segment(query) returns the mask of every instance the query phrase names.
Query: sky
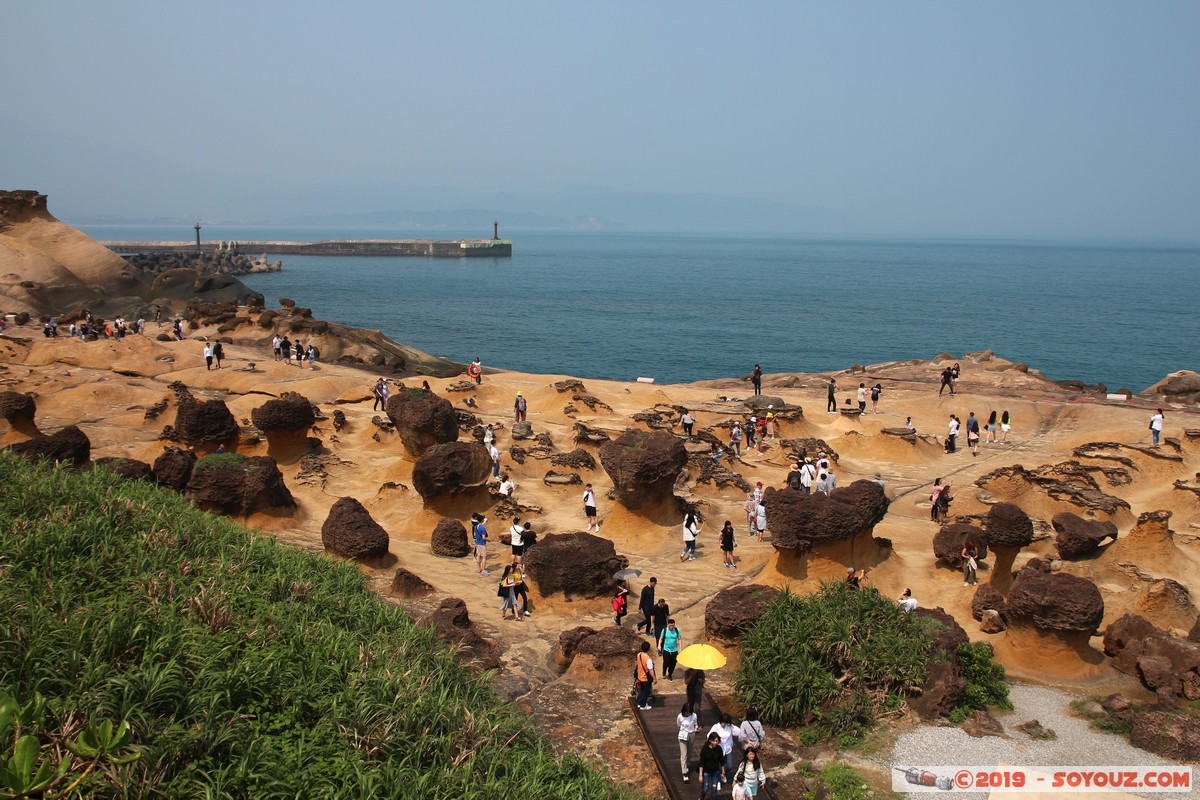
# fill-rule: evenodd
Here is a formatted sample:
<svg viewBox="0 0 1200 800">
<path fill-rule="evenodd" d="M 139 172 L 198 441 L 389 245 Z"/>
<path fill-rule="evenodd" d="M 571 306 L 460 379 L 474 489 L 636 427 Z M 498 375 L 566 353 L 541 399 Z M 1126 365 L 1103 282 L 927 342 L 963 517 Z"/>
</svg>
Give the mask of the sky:
<svg viewBox="0 0 1200 800">
<path fill-rule="evenodd" d="M 623 226 L 720 226 L 720 221 L 846 234 L 1122 239 L 1149 242 L 1200 242 L 1200 2 L 1180 2 L 756 2 L 331 3 L 303 0 L 182 3 L 0 0 L 0 188 L 42 190 L 58 216 L 266 221 L 383 211 L 479 208 Z"/>
</svg>

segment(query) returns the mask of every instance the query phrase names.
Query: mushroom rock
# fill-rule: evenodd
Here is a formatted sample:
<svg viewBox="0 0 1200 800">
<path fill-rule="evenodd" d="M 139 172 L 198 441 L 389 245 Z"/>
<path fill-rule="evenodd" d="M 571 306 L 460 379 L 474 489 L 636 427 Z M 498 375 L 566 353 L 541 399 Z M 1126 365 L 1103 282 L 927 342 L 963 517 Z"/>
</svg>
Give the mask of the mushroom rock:
<svg viewBox="0 0 1200 800">
<path fill-rule="evenodd" d="M 151 466 L 145 462 L 139 460 L 120 457 L 105 457 L 95 460 L 92 464 L 93 468 L 103 468 L 115 473 L 129 480 L 143 480 L 154 484 L 155 478 Z"/>
<path fill-rule="evenodd" d="M 90 439 L 77 427 L 73 425 L 65 427 L 50 435 L 36 435 L 31 438 L 4 448 L 31 461 L 43 460 L 79 467 L 87 463 L 90 457 Z"/>
<path fill-rule="evenodd" d="M 1001 502 L 994 505 L 989 509 L 984 521 L 984 528 L 989 546 L 995 555 L 995 559 L 990 580 L 1002 594 L 1006 594 L 1012 585 L 1012 569 L 1015 558 L 1020 549 L 1032 543 L 1034 531 L 1032 521 L 1024 511 L 1012 503 Z"/>
<path fill-rule="evenodd" d="M 36 403 L 33 397 L 27 394 L 10 391 L 0 392 L 0 413 L 9 423 L 15 431 L 31 437 L 40 434 L 34 422 L 36 410 Z"/>
<path fill-rule="evenodd" d="M 467 529 L 463 523 L 450 517 L 443 517 L 438 521 L 431 535 L 431 548 L 433 553 L 438 556 L 456 558 L 465 557 L 471 553 L 472 545 Z"/>
<path fill-rule="evenodd" d="M 477 632 L 470 618 L 465 602 L 458 598 L 447 598 L 434 608 L 418 617 L 418 621 L 434 628 L 439 638 L 455 647 L 459 660 L 476 669 L 482 671 L 498 667 L 500 663 L 496 649 Z"/>
<path fill-rule="evenodd" d="M 390 541 L 387 531 L 373 519 L 368 510 L 357 500 L 351 497 L 341 497 L 333 504 L 321 529 L 322 544 L 327 551 L 343 557 L 358 559 L 383 556 L 388 553 Z"/>
<path fill-rule="evenodd" d="M 1057 534 L 1055 542 L 1058 553 L 1064 559 L 1074 559 L 1090 555 L 1098 551 L 1102 542 L 1107 538 L 1117 539 L 1118 532 L 1114 523 L 1106 521 L 1088 520 L 1069 512 L 1059 512 L 1052 517 L 1052 525 Z"/>
<path fill-rule="evenodd" d="M 1005 631 L 1007 627 L 1000 612 L 997 609 L 987 608 L 982 610 L 980 617 L 980 631 L 984 633 L 999 633 Z"/>
<path fill-rule="evenodd" d="M 418 389 L 403 387 L 389 398 L 385 406 L 385 412 L 399 433 L 404 447 L 411 455 L 419 457 L 434 445 L 456 442 L 459 434 L 458 419 L 451 401 Z"/>
<path fill-rule="evenodd" d="M 200 401 L 188 394 L 180 398 L 173 430 L 173 439 L 194 446 L 232 445 L 238 441 L 239 427 L 236 420 L 224 402 L 219 399 Z"/>
<path fill-rule="evenodd" d="M 886 515 L 889 503 L 882 487 L 872 481 L 859 480 L 828 495 L 817 493 L 809 496 L 797 490 L 768 488 L 764 498 L 768 524 L 775 549 L 774 567 L 782 575 L 803 579 L 842 578 L 847 567 L 861 568 L 875 565 L 888 556 L 888 549 L 880 546 L 872 536 L 873 527 Z"/>
<path fill-rule="evenodd" d="M 1103 673 L 1104 655 L 1091 647 L 1090 640 L 1104 616 L 1104 602 L 1099 590 L 1091 580 L 1061 572 L 1049 572 L 1049 562 L 1034 557 L 1021 570 L 1006 597 L 1007 632 L 996 648 L 1002 654 L 1005 665 L 1045 676 L 1093 678 Z"/>
<path fill-rule="evenodd" d="M 821 452 L 834 464 L 839 463 L 840 456 L 824 439 L 810 437 L 799 437 L 783 440 L 782 444 L 790 447 L 797 459 L 802 451 L 816 463 Z"/>
<path fill-rule="evenodd" d="M 270 454 L 276 458 L 293 459 L 307 449 L 307 435 L 316 418 L 311 402 L 305 397 L 297 393 L 286 392 L 279 398 L 270 400 L 251 411 L 251 419 L 255 427 L 263 432 L 267 438 Z"/>
<path fill-rule="evenodd" d="M 963 561 L 962 551 L 968 542 L 974 543 L 977 551 L 977 561 L 987 558 L 987 537 L 982 529 L 965 523 L 954 523 L 942 527 L 934 536 L 932 542 L 935 558 L 953 568 L 958 568 Z"/>
<path fill-rule="evenodd" d="M 708 603 L 705 609 L 705 630 L 708 637 L 720 639 L 731 642 L 738 641 L 753 628 L 766 611 L 767 607 L 778 590 L 772 587 L 758 584 L 749 584 L 730 587 L 717 593 Z"/>
<path fill-rule="evenodd" d="M 485 486 L 491 470 L 491 461 L 486 449 L 480 443 L 456 441 L 434 445 L 426 449 L 414 465 L 412 479 L 414 488 L 426 501 L 447 494 L 456 494 Z"/>
<path fill-rule="evenodd" d="M 183 492 L 186 487 L 197 459 L 196 454 L 191 451 L 173 447 L 166 447 L 163 452 L 155 461 L 152 467 L 155 481 L 161 486 L 172 489 L 178 492 Z"/>
<path fill-rule="evenodd" d="M 427 596 L 436 590 L 433 586 L 406 568 L 401 567 L 396 569 L 389 591 L 395 597 L 411 600 Z"/>
<path fill-rule="evenodd" d="M 575 598 L 594 598 L 608 595 L 615 584 L 612 574 L 628 565 L 627 558 L 617 555 L 612 541 L 584 532 L 560 534 L 549 534 L 539 538 L 536 545 L 525 551 L 524 562 L 531 589 L 542 598 L 561 595 L 568 600 Z"/>
<path fill-rule="evenodd" d="M 994 610 L 1003 618 L 1006 612 L 1006 603 L 1003 596 L 990 582 L 979 585 L 971 604 L 972 616 L 977 620 L 982 621 L 985 610 Z"/>
<path fill-rule="evenodd" d="M 578 627 L 561 633 L 552 656 L 554 663 L 560 668 L 568 672 L 572 683 L 591 686 L 604 685 L 623 688 L 630 683 L 631 667 L 644 639 L 630 628 L 607 626 L 598 630 L 587 627 Z"/>
<path fill-rule="evenodd" d="M 681 440 L 663 431 L 628 431 L 613 441 L 606 443 L 600 450 L 600 462 L 612 480 L 617 500 L 628 509 L 635 510 L 646 508 L 671 499 L 676 480 L 687 463 L 687 453 Z"/>
<path fill-rule="evenodd" d="M 1197 619 L 1197 609 L 1186 586 L 1173 579 L 1163 578 L 1152 580 L 1138 590 L 1135 601 L 1128 606 L 1128 611 L 1139 614 L 1154 621 L 1156 625 L 1166 628 L 1188 629 L 1192 621 Z"/>
<path fill-rule="evenodd" d="M 231 516 L 245 516 L 255 512 L 277 509 L 294 509 L 296 504 L 274 459 L 268 456 L 245 457 L 224 454 L 206 456 L 195 463 L 184 492 L 185 496 L 199 508 Z"/>
</svg>

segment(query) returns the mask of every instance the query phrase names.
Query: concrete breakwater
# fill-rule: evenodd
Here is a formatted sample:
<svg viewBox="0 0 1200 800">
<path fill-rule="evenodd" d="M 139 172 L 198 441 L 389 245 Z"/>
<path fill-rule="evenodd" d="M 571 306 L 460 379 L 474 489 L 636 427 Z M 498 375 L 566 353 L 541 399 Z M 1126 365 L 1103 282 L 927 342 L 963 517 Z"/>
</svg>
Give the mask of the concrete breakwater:
<svg viewBox="0 0 1200 800">
<path fill-rule="evenodd" d="M 512 240 L 492 239 L 436 240 L 402 239 L 346 239 L 317 241 L 210 241 L 201 243 L 176 241 L 107 241 L 102 243 L 116 254 L 125 255 L 148 253 L 214 253 L 223 252 L 286 255 L 359 256 L 414 256 L 437 257 L 512 257 Z"/>
</svg>

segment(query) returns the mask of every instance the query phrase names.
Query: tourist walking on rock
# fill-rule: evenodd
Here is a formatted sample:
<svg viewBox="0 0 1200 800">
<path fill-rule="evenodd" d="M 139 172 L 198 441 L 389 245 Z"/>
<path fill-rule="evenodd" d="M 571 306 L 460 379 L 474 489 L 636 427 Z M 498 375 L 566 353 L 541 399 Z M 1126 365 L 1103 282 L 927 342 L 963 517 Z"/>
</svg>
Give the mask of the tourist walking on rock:
<svg viewBox="0 0 1200 800">
<path fill-rule="evenodd" d="M 736 568 L 733 552 L 736 546 L 734 529 L 731 521 L 726 520 L 721 533 L 721 549 L 723 553 L 724 563 L 724 567 Z"/>
<path fill-rule="evenodd" d="M 978 456 L 979 443 L 980 437 L 980 429 L 979 422 L 973 411 L 968 413 L 970 414 L 966 423 L 968 444 L 974 456 Z"/>
<path fill-rule="evenodd" d="M 739 422 L 735 421 L 730 434 L 730 440 L 729 444 L 730 448 L 734 450 L 735 455 L 740 457 L 741 453 L 741 445 L 743 437 L 743 431 Z"/>
<path fill-rule="evenodd" d="M 485 447 L 489 447 L 495 442 L 495 432 L 494 425 L 489 423 L 485 428 L 482 435 L 482 440 Z"/>
<path fill-rule="evenodd" d="M 177 340 L 183 340 L 184 338 L 182 323 L 181 319 L 176 319 L 173 324 L 173 331 L 175 336 Z"/>
<path fill-rule="evenodd" d="M 522 422 L 526 420 L 527 408 L 527 402 L 522 393 L 518 392 L 515 399 L 514 403 L 515 421 Z"/>
<path fill-rule="evenodd" d="M 755 524 L 755 531 L 757 535 L 757 540 L 761 543 L 767 523 L 765 504 L 760 500 L 756 505 Z"/>
<path fill-rule="evenodd" d="M 765 730 L 759 719 L 758 709 L 754 706 L 750 706 L 746 712 L 746 717 L 739 727 L 741 732 L 744 745 L 747 749 L 761 750 L 765 739 Z"/>
<path fill-rule="evenodd" d="M 986 443 L 993 443 L 997 441 L 996 433 L 997 421 L 997 412 L 992 410 L 984 427 L 987 433 Z"/>
<path fill-rule="evenodd" d="M 753 493 L 748 493 L 745 501 L 743 505 L 743 509 L 746 515 L 747 527 L 747 534 L 751 536 L 754 532 L 754 520 L 756 512 L 756 508 L 757 502 Z"/>
<path fill-rule="evenodd" d="M 319 354 L 317 348 L 310 341 L 305 352 L 305 359 L 309 370 L 316 370 L 316 362 Z"/>
<path fill-rule="evenodd" d="M 837 413 L 836 392 L 836 379 L 830 378 L 827 388 L 827 413 Z"/>
<path fill-rule="evenodd" d="M 617 586 L 611 604 L 614 613 L 613 616 L 614 624 L 620 627 L 622 618 L 627 614 L 627 602 L 628 589 L 623 581 L 617 583 Z"/>
<path fill-rule="evenodd" d="M 801 491 L 806 495 L 811 495 L 817 472 L 811 458 L 806 458 L 800 470 Z"/>
<path fill-rule="evenodd" d="M 650 635 L 658 642 L 667 626 L 667 622 L 670 617 L 670 610 L 668 604 L 664 598 L 659 597 L 656 601 L 653 610 L 652 618 L 654 627 Z M 657 648 L 661 651 L 661 645 Z"/>
<path fill-rule="evenodd" d="M 963 560 L 964 581 L 963 586 L 974 585 L 977 583 L 977 550 L 973 542 L 967 541 L 961 552 L 961 556 Z"/>
<path fill-rule="evenodd" d="M 213 345 L 206 340 L 203 350 L 203 354 L 206 365 L 206 371 L 211 370 L 214 357 Z"/>
<path fill-rule="evenodd" d="M 1006 410 L 1002 413 L 1000 422 L 1001 434 L 1000 442 L 1006 442 L 1008 433 L 1011 427 L 1010 413 Z"/>
<path fill-rule="evenodd" d="M 710 728 L 709 735 L 717 734 L 724 761 L 721 782 L 729 783 L 734 771 L 734 747 L 735 739 L 741 741 L 742 733 L 737 727 L 733 726 L 729 713 L 721 713 L 718 722 Z"/>
<path fill-rule="evenodd" d="M 753 448 L 756 444 L 757 438 L 757 425 L 758 421 L 756 416 L 752 414 L 748 419 L 747 423 L 744 427 L 744 431 L 746 438 L 747 447 Z"/>
<path fill-rule="evenodd" d="M 488 452 L 492 467 L 492 478 L 498 478 L 500 474 L 500 469 L 501 455 L 499 450 L 493 445 L 488 446 Z"/>
<path fill-rule="evenodd" d="M 942 485 L 942 478 L 936 478 L 930 495 L 931 505 L 930 517 L 932 522 L 939 523 L 940 521 L 939 515 L 940 507 L 939 501 L 941 493 L 947 488 Z"/>
<path fill-rule="evenodd" d="M 528 587 L 524 578 L 523 565 L 519 563 L 513 565 L 512 576 L 514 583 L 514 587 L 517 597 L 521 600 L 520 618 L 531 616 L 530 606 L 528 592 Z M 526 534 L 529 534 L 528 527 L 530 523 L 525 523 L 526 527 Z"/>
<path fill-rule="evenodd" d="M 273 337 L 272 341 L 273 357 L 276 362 L 280 361 L 281 353 L 281 344 L 282 340 L 278 334 L 276 333 Z"/>
<path fill-rule="evenodd" d="M 956 452 L 956 441 L 959 430 L 960 424 L 957 416 L 952 414 L 948 424 L 948 430 L 945 448 L 946 453 L 951 454 Z"/>
<path fill-rule="evenodd" d="M 637 656 L 635 671 L 635 682 L 637 689 L 637 705 L 640 710 L 647 710 L 651 708 L 650 699 L 655 678 L 654 663 L 650 653 L 651 647 L 649 642 L 642 642 L 641 649 Z"/>
<path fill-rule="evenodd" d="M 699 524 L 696 516 L 694 510 L 689 509 L 685 516 L 683 524 L 683 550 L 680 556 L 680 561 L 695 560 L 696 540 L 699 530 Z"/>
<path fill-rule="evenodd" d="M 497 595 L 502 598 L 501 615 L 502 620 L 507 619 L 507 612 L 511 609 L 514 621 L 518 619 L 517 600 L 515 587 L 516 583 L 512 575 L 514 565 L 510 564 L 505 566 L 498 588 Z"/>
<path fill-rule="evenodd" d="M 586 530 L 591 532 L 593 527 L 597 533 L 600 529 L 597 514 L 597 510 L 596 497 L 591 484 L 589 483 L 585 485 L 585 489 L 582 496 L 583 508 L 588 524 Z"/>
<path fill-rule="evenodd" d="M 1152 436 L 1152 445 L 1159 448 L 1160 442 L 1160 438 L 1164 424 L 1164 414 L 1162 408 L 1158 408 L 1155 414 L 1151 416 L 1149 426 Z"/>
<path fill-rule="evenodd" d="M 390 395 L 390 390 L 388 384 L 383 378 L 379 378 L 376 382 L 372 390 L 372 394 L 374 399 L 373 407 L 373 411 L 382 410 L 386 410 L 386 403 Z"/>
<path fill-rule="evenodd" d="M 870 392 L 872 405 L 872 413 L 877 414 L 882 412 L 878 412 L 878 402 L 882 391 L 882 387 L 880 383 L 878 383 L 872 387 Z"/>
<path fill-rule="evenodd" d="M 768 405 L 768 410 L 765 416 L 764 423 L 764 434 L 766 438 L 773 439 L 777 439 L 777 421 L 776 416 L 773 411 L 773 405 Z"/>
<path fill-rule="evenodd" d="M 689 410 L 685 409 L 680 420 L 684 433 L 689 438 L 693 436 L 693 427 L 696 420 Z"/>
<path fill-rule="evenodd" d="M 957 386 L 960 376 L 961 368 L 959 363 L 955 362 L 951 369 L 951 381 L 952 395 L 957 393 Z"/>
<path fill-rule="evenodd" d="M 716 443 L 714 442 L 710 444 L 710 457 L 715 464 L 719 464 L 724 454 L 723 449 Z"/>
<path fill-rule="evenodd" d="M 519 564 L 523 557 L 524 550 L 523 535 L 526 529 L 522 527 L 520 517 L 514 517 L 513 523 L 510 529 L 510 545 L 513 564 Z"/>
<path fill-rule="evenodd" d="M 213 356 L 215 365 L 217 369 L 221 369 L 223 356 L 224 356 L 223 345 L 220 341 L 216 341 L 213 345 Z"/>
<path fill-rule="evenodd" d="M 479 357 L 476 357 L 467 370 L 469 376 L 477 385 L 481 384 L 482 369 Z"/>
<path fill-rule="evenodd" d="M 488 533 L 486 529 L 486 518 L 479 514 L 473 514 L 472 516 L 475 551 L 474 559 L 477 565 L 479 574 L 486 576 L 491 574 L 486 570 Z"/>
<path fill-rule="evenodd" d="M 951 368 L 947 367 L 941 373 L 941 381 L 938 394 L 941 396 L 944 390 L 949 389 L 951 397 L 955 395 L 953 380 L 953 374 Z"/>
<path fill-rule="evenodd" d="M 698 725 L 698 718 L 690 703 L 685 702 L 677 718 L 680 764 L 683 782 L 689 782 L 690 764 L 690 753 L 693 741 Z"/>
<path fill-rule="evenodd" d="M 654 607 L 655 605 L 655 591 L 657 580 L 655 577 L 651 577 L 640 593 L 639 602 L 639 610 L 643 616 L 643 621 L 636 624 L 636 631 L 641 633 L 644 628 L 647 635 L 651 635 L 652 631 Z"/>
<path fill-rule="evenodd" d="M 658 638 L 659 653 L 663 660 L 662 673 L 673 683 L 673 675 L 682 640 L 682 636 L 673 618 L 668 618 L 664 628 L 659 631 Z"/>
<path fill-rule="evenodd" d="M 761 395 L 762 375 L 762 370 L 759 364 L 755 364 L 751 376 L 751 380 L 753 387 L 754 395 Z"/>
<path fill-rule="evenodd" d="M 864 383 L 860 383 L 857 391 L 857 395 L 856 397 L 860 413 L 865 413 L 867 398 L 867 390 Z"/>
<path fill-rule="evenodd" d="M 694 712 L 699 713 L 702 705 L 704 687 L 706 678 L 704 670 L 699 669 L 687 669 L 685 672 L 685 687 L 687 700 Z"/>
<path fill-rule="evenodd" d="M 721 744 L 720 737 L 717 733 L 709 733 L 706 743 L 701 749 L 699 759 L 699 765 L 702 781 L 700 800 L 716 800 L 721 784 L 721 775 L 725 760 Z"/>
<path fill-rule="evenodd" d="M 280 347 L 281 358 L 285 365 L 290 365 L 291 353 L 291 342 L 286 336 L 281 340 Z"/>
</svg>

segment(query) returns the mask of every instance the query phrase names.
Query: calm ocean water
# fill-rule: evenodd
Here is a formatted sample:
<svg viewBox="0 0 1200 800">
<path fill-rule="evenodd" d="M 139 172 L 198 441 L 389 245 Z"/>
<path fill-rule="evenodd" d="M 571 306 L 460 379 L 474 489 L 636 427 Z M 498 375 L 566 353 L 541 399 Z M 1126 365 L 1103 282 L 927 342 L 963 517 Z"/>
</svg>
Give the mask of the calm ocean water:
<svg viewBox="0 0 1200 800">
<path fill-rule="evenodd" d="M 313 308 L 315 317 L 381 330 L 392 339 L 437 355 L 525 371 L 628 380 L 644 375 L 669 383 L 747 374 L 756 362 L 769 372 L 834 370 L 862 364 L 988 349 L 1007 359 L 1026 362 L 1056 379 L 1072 378 L 1141 390 L 1175 369 L 1200 370 L 1200 248 L 951 241 L 832 240 L 611 233 L 531 233 L 515 235 L 512 259 L 340 258 L 283 256 L 284 272 L 244 278 L 273 308 L 281 296 Z M 394 231 L 220 228 L 204 229 L 204 239 L 292 239 L 481 236 L 477 233 L 400 234 Z M 188 231 L 80 226 L 101 239 L 187 238 Z"/>
</svg>

